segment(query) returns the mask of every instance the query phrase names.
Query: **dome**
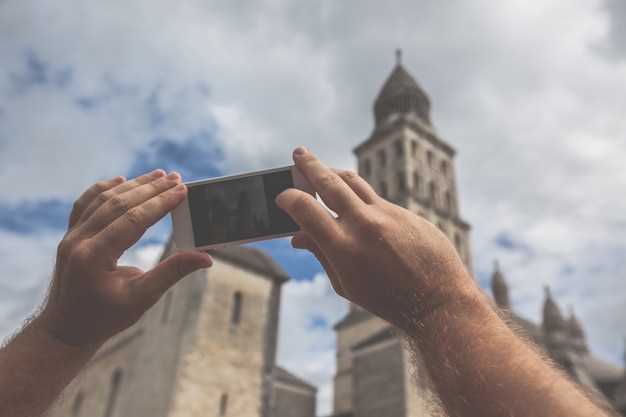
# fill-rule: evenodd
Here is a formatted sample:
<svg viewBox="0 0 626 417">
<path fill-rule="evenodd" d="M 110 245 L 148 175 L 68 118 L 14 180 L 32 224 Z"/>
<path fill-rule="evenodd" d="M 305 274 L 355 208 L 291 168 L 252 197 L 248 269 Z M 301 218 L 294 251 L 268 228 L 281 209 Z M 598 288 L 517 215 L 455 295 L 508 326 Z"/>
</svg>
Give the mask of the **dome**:
<svg viewBox="0 0 626 417">
<path fill-rule="evenodd" d="M 390 115 L 397 113 L 409 113 L 413 112 L 425 122 L 430 124 L 430 101 L 427 95 L 403 66 L 401 62 L 401 51 L 397 50 L 397 62 L 395 67 L 383 86 L 374 104 L 374 111 L 375 121 L 377 126 L 384 123 Z"/>
<path fill-rule="evenodd" d="M 491 284 L 492 292 L 496 303 L 500 308 L 505 309 L 509 309 L 511 308 L 508 291 L 508 286 L 502 273 L 500 270 L 499 265 L 497 261 L 495 261 L 494 266 L 494 271 L 492 275 Z"/>
<path fill-rule="evenodd" d="M 560 309 L 556 303 L 552 298 L 550 288 L 546 286 L 545 291 L 546 297 L 543 310 L 543 325 L 544 331 L 549 332 L 568 330 L 567 324 L 561 313 Z"/>
</svg>

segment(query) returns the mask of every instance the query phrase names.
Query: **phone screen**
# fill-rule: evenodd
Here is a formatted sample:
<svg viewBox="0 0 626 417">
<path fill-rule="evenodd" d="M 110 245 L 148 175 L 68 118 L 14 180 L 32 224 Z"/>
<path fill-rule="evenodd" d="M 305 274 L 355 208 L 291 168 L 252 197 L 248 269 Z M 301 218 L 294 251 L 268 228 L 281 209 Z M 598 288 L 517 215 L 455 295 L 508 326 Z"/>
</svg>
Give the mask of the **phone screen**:
<svg viewBox="0 0 626 417">
<path fill-rule="evenodd" d="M 297 225 L 286 213 L 276 206 L 275 199 L 278 194 L 288 188 L 293 188 L 293 180 L 291 170 L 287 170 L 243 177 L 209 183 L 189 186 L 188 197 L 192 228 L 196 247 L 295 232 L 299 229 Z"/>
</svg>

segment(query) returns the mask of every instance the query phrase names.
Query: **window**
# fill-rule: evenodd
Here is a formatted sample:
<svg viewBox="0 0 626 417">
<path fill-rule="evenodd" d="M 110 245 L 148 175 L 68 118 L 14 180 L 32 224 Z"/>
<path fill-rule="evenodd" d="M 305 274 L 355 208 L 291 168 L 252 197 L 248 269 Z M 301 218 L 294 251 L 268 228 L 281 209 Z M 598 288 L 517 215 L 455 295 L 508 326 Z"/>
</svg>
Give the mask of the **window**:
<svg viewBox="0 0 626 417">
<path fill-rule="evenodd" d="M 417 157 L 418 149 L 418 145 L 417 141 L 413 140 L 411 142 L 411 151 L 412 157 Z"/>
<path fill-rule="evenodd" d="M 394 144 L 396 157 L 402 157 L 404 153 L 403 142 L 401 139 L 397 139 Z"/>
<path fill-rule="evenodd" d="M 230 325 L 232 330 L 238 326 L 241 320 L 242 307 L 243 301 L 243 297 L 241 292 L 238 291 L 233 294 L 233 300 Z"/>
<path fill-rule="evenodd" d="M 389 198 L 388 197 L 388 193 L 386 181 L 385 183 L 384 181 L 380 183 L 380 196 L 385 199 Z"/>
<path fill-rule="evenodd" d="M 418 172 L 416 170 L 413 174 L 413 192 L 416 197 L 419 197 L 421 193 L 421 189 L 422 187 L 421 182 L 421 178 Z"/>
<path fill-rule="evenodd" d="M 382 149 L 380 150 L 379 150 L 377 154 L 378 158 L 379 165 L 382 167 L 385 167 L 386 165 L 386 154 L 384 150 Z"/>
<path fill-rule="evenodd" d="M 119 368 L 114 371 L 111 381 L 111 386 L 108 400 L 105 415 L 105 417 L 111 417 L 114 415 L 115 407 L 117 400 L 121 383 L 123 376 L 123 371 Z"/>
<path fill-rule="evenodd" d="M 228 400 L 228 394 L 224 393 L 225 394 L 222 394 L 220 398 L 219 409 L 219 415 L 220 417 L 225 416 L 227 412 Z"/>
<path fill-rule="evenodd" d="M 429 185 L 429 194 L 431 202 L 432 205 L 436 205 L 436 201 L 437 193 L 436 185 L 435 183 L 431 181 Z"/>
<path fill-rule="evenodd" d="M 427 151 L 427 162 L 429 166 L 430 167 L 434 166 L 433 165 L 434 156 L 432 152 L 433 151 L 429 151 L 431 150 Z"/>
<path fill-rule="evenodd" d="M 80 414 L 83 402 L 84 402 L 84 395 L 82 392 L 78 392 L 76 396 L 72 405 L 71 413 L 72 417 L 78 417 Z"/>
<path fill-rule="evenodd" d="M 457 233 L 455 233 L 455 237 L 454 239 L 455 245 L 458 251 L 461 252 L 462 246 L 462 241 L 461 236 Z"/>
<path fill-rule="evenodd" d="M 452 212 L 453 208 L 453 204 L 452 197 L 450 191 L 446 191 L 445 194 L 445 201 L 446 207 L 445 207 L 447 211 Z"/>
<path fill-rule="evenodd" d="M 369 159 L 364 159 L 362 166 L 362 171 L 364 175 L 365 176 L 370 176 L 371 174 L 371 164 Z"/>
<path fill-rule="evenodd" d="M 440 164 L 440 170 L 444 176 L 447 176 L 448 172 L 448 166 L 447 161 L 443 160 L 442 160 Z"/>
<path fill-rule="evenodd" d="M 396 174 L 397 188 L 399 193 L 405 192 L 406 190 L 406 183 L 405 176 L 404 172 L 399 172 Z"/>
<path fill-rule="evenodd" d="M 171 290 L 166 293 L 165 298 L 163 303 L 163 307 L 161 319 L 162 324 L 164 324 L 168 322 L 169 318 L 172 299 L 172 291 L 174 290 Z"/>
</svg>

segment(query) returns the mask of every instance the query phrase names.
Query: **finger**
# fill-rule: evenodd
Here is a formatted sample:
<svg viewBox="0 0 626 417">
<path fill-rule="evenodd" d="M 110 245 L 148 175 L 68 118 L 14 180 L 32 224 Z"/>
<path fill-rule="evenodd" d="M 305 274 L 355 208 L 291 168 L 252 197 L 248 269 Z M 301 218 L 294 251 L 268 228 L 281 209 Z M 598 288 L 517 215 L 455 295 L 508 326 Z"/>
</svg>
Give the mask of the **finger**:
<svg viewBox="0 0 626 417">
<path fill-rule="evenodd" d="M 94 199 L 91 202 L 85 210 L 78 222 L 83 223 L 101 206 L 114 196 L 125 192 L 140 185 L 145 184 L 166 174 L 162 169 L 158 169 L 151 172 L 122 183 L 111 189 L 100 194 Z"/>
<path fill-rule="evenodd" d="M 339 276 L 319 247 L 306 233 L 301 231 L 294 235 L 291 242 L 294 248 L 310 250 L 317 259 L 325 270 L 333 288 L 338 295 L 345 297 L 343 288 L 339 279 Z"/>
<path fill-rule="evenodd" d="M 92 237 L 97 252 L 101 253 L 105 253 L 114 259 L 118 259 L 124 251 L 137 242 L 149 227 L 153 225 L 184 200 L 187 192 L 187 187 L 183 184 L 178 184 L 177 186 L 162 193 L 129 210 L 106 227 L 101 231 Z"/>
<path fill-rule="evenodd" d="M 295 189 L 288 189 L 280 193 L 276 198 L 276 202 L 277 206 L 287 213 L 302 229 L 319 242 L 333 242 L 343 234 L 338 224 L 328 211 L 311 195 L 303 191 Z"/>
<path fill-rule="evenodd" d="M 83 228 L 86 233 L 96 233 L 124 214 L 131 209 L 179 184 L 181 179 L 180 174 L 173 172 L 164 177 L 160 177 L 148 183 L 134 187 L 127 191 L 113 196 L 109 199 L 92 214 L 85 222 Z"/>
<path fill-rule="evenodd" d="M 118 176 L 111 179 L 98 182 L 87 189 L 74 203 L 69 217 L 68 226 L 70 228 L 74 227 L 83 214 L 85 210 L 96 197 L 102 193 L 107 191 L 125 181 L 124 177 Z"/>
<path fill-rule="evenodd" d="M 190 251 L 177 253 L 159 264 L 151 270 L 147 272 L 133 283 L 133 287 L 134 295 L 149 304 L 152 304 L 160 298 L 162 294 L 184 277 L 199 269 L 211 267 L 212 263 L 212 259 L 207 253 L 203 252 Z"/>
<path fill-rule="evenodd" d="M 293 158 L 296 165 L 322 199 L 326 205 L 340 216 L 356 208 L 363 203 L 347 184 L 334 172 L 323 164 L 311 153 L 303 147 L 298 147 L 293 154 Z"/>
<path fill-rule="evenodd" d="M 372 204 L 380 199 L 369 183 L 363 179 L 363 178 L 353 171 L 345 170 L 334 170 L 344 181 L 364 202 L 368 204 Z"/>
</svg>

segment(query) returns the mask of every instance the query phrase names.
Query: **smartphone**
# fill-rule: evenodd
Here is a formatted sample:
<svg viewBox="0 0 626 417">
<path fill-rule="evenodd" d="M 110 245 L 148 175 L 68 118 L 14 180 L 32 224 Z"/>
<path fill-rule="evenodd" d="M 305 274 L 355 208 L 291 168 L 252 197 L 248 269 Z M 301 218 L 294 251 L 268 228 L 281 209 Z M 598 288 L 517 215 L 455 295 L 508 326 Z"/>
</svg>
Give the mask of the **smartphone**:
<svg viewBox="0 0 626 417">
<path fill-rule="evenodd" d="M 297 188 L 315 196 L 314 191 L 304 176 L 295 166 L 284 167 L 236 175 L 203 180 L 186 183 L 188 190 L 187 199 L 180 204 L 172 213 L 175 245 L 179 249 L 207 249 L 234 244 L 239 244 L 293 235 L 300 228 L 289 216 L 275 204 L 276 195 L 289 188 Z"/>
</svg>

